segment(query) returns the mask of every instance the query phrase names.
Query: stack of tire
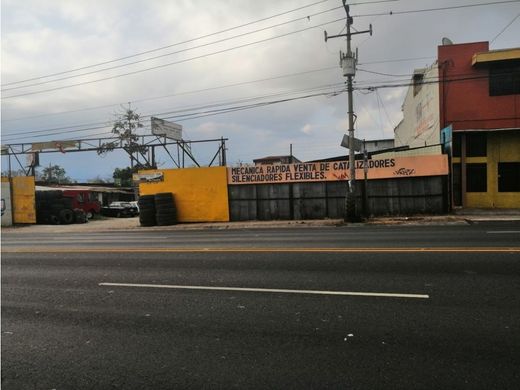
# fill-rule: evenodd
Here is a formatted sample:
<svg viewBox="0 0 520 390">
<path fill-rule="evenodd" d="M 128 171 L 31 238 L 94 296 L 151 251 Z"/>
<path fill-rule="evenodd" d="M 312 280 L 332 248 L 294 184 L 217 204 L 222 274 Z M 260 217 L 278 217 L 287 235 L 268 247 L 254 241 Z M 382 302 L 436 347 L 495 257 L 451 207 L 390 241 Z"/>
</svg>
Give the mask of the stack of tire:
<svg viewBox="0 0 520 390">
<path fill-rule="evenodd" d="M 154 195 L 141 195 L 138 202 L 140 211 L 139 217 L 141 226 L 167 226 L 177 224 L 177 214 L 173 194 L 171 193 L 159 193 Z"/>
<path fill-rule="evenodd" d="M 73 209 L 72 198 L 64 197 L 62 192 L 58 190 L 54 190 L 50 191 L 36 191 L 36 219 L 38 224 L 52 224 L 54 225 L 61 224 L 84 223 L 88 221 L 85 212 L 80 209 Z"/>
<path fill-rule="evenodd" d="M 141 226 L 154 226 L 157 224 L 156 220 L 155 197 L 154 195 L 141 195 L 138 200 L 139 212 L 139 220 Z"/>
<path fill-rule="evenodd" d="M 177 223 L 177 213 L 174 201 L 173 193 L 159 193 L 155 195 L 156 221 L 158 226 L 166 226 L 173 225 Z"/>
</svg>

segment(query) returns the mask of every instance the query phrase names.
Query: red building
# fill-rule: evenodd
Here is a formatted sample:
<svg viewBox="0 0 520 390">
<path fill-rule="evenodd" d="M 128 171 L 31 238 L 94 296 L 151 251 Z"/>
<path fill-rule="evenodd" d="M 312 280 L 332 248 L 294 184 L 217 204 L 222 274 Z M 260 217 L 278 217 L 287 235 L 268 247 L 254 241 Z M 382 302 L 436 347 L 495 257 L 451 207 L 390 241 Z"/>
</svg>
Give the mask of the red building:
<svg viewBox="0 0 520 390">
<path fill-rule="evenodd" d="M 429 107 L 438 108 L 438 113 L 428 112 L 431 119 L 427 123 L 431 132 L 422 138 L 424 147 L 442 142 L 441 131 L 451 125 L 453 133 L 453 144 L 451 199 L 454 206 L 482 208 L 520 208 L 520 48 L 490 51 L 488 42 L 465 43 L 438 46 L 438 60 L 431 68 L 418 70 L 414 73 L 413 84 L 403 106 L 404 117 L 402 124 L 396 128 L 396 138 L 418 140 L 421 132 L 412 129 L 418 129 L 424 118 L 423 112 Z M 439 99 L 438 104 L 425 105 L 421 90 L 421 85 L 428 90 L 429 101 Z"/>
</svg>

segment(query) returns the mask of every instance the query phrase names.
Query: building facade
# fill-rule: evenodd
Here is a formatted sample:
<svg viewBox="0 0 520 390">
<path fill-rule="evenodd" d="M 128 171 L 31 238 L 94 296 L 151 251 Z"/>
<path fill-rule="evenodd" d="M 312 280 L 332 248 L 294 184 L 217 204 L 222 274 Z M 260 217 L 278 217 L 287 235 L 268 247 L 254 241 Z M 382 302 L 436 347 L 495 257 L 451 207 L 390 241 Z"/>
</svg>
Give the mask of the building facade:
<svg viewBox="0 0 520 390">
<path fill-rule="evenodd" d="M 520 208 L 520 48 L 490 51 L 488 41 L 475 43 L 443 45 L 438 47 L 438 58 L 434 66 L 423 72 L 424 85 L 415 93 L 421 80 L 415 76 L 403 105 L 404 119 L 395 130 L 396 142 L 412 146 L 440 144 L 442 129 L 451 128 L 452 140 L 450 151 L 451 156 L 451 175 L 450 198 L 453 207 L 482 208 Z M 420 94 L 427 84 L 429 89 L 436 89 L 428 94 L 438 101 L 429 107 L 436 107 L 437 114 L 424 116 L 425 101 L 432 101 Z M 438 79 L 431 78 L 434 68 L 438 74 Z M 438 116 L 438 125 L 434 122 Z"/>
<path fill-rule="evenodd" d="M 403 118 L 395 130 L 395 147 L 406 146 L 413 148 L 435 145 L 439 144 L 440 138 L 439 88 L 435 80 L 438 80 L 439 74 L 437 63 L 427 68 L 416 69 L 412 78 L 412 85 L 408 90 L 402 108 L 403 114 Z"/>
</svg>

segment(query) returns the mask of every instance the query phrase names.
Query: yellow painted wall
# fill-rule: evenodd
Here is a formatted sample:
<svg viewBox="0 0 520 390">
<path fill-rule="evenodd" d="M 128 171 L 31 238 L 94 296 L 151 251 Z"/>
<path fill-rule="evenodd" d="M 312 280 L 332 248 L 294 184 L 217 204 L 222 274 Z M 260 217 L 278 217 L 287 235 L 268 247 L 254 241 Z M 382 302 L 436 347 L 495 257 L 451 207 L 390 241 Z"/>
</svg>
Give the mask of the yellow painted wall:
<svg viewBox="0 0 520 390">
<path fill-rule="evenodd" d="M 36 223 L 35 196 L 35 181 L 34 177 L 12 177 L 12 193 L 13 197 L 12 201 L 13 207 L 13 223 L 17 223 L 32 224 Z"/>
<path fill-rule="evenodd" d="M 520 131 L 503 131 L 501 132 L 489 132 L 487 144 L 487 157 L 481 158 L 467 158 L 466 163 L 482 163 L 487 162 L 487 193 L 466 193 L 466 207 L 473 208 L 520 208 L 520 192 L 498 192 L 498 162 L 520 162 Z"/>
<path fill-rule="evenodd" d="M 212 167 L 208 168 L 194 168 L 139 171 L 140 174 L 159 172 L 164 173 L 164 181 L 151 183 L 139 183 L 139 190 L 140 195 L 147 195 L 165 192 L 172 192 L 174 196 L 179 222 L 225 222 L 229 221 L 229 211 L 227 181 L 227 171 L 226 167 Z"/>
</svg>

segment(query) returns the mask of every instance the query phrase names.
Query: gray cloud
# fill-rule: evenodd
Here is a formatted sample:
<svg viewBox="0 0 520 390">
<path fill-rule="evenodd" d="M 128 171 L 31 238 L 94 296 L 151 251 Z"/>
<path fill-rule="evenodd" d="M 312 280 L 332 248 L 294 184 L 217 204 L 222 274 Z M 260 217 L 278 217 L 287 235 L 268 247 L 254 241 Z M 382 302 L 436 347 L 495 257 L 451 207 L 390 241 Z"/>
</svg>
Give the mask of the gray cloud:
<svg viewBox="0 0 520 390">
<path fill-rule="evenodd" d="M 323 42 L 323 29 L 332 34 L 339 33 L 343 26 L 341 22 L 258 44 L 143 73 L 51 92 L 10 99 L 4 99 L 14 93 L 61 86 L 100 78 L 203 55 L 302 29 L 342 17 L 345 12 L 339 10 L 239 38 L 115 70 L 31 88 L 3 92 L 2 105 L 2 143 L 16 139 L 11 135 L 42 129 L 94 122 L 110 123 L 120 104 L 149 97 L 180 93 L 280 75 L 337 66 L 334 70 L 161 99 L 137 102 L 133 106 L 144 114 L 177 110 L 184 107 L 299 90 L 316 86 L 344 82 L 338 64 L 338 53 L 346 44 L 340 39 Z M 186 40 L 306 5 L 312 1 L 184 1 L 136 1 L 123 0 L 82 2 L 50 0 L 45 1 L 2 1 L 2 83 L 19 80 L 89 65 Z M 287 152 L 291 142 L 299 159 L 311 159 L 345 153 L 339 144 L 346 127 L 346 94 L 333 97 L 319 97 L 182 122 L 190 139 L 228 136 L 230 161 L 249 161 L 260 156 Z M 355 36 L 354 46 L 359 47 L 361 69 L 397 75 L 410 75 L 414 68 L 430 64 L 436 55 L 436 48 L 444 35 L 457 42 L 491 40 L 520 10 L 519 3 L 418 14 L 355 18 L 354 28 L 364 29 L 373 22 L 374 36 Z M 400 119 L 400 109 L 405 89 L 382 90 L 364 95 L 356 92 L 357 133 L 360 138 L 372 139 L 392 136 L 392 129 Z M 78 167 L 77 156 L 48 155 L 43 158 L 43 164 L 56 160 L 62 162 L 71 176 L 83 180 L 99 175 L 109 175 L 114 167 L 128 165 L 125 155 L 116 153 L 102 160 L 93 155 L 86 157 L 89 169 Z M 300 11 L 222 34 L 169 48 L 149 55 L 172 52 L 301 17 L 341 5 L 341 0 L 330 0 Z M 453 1 L 441 0 L 401 1 L 352 7 L 353 15 L 454 5 Z M 518 20 L 492 44 L 492 48 L 517 47 L 520 27 Z M 355 81 L 374 85 L 408 77 L 395 77 L 359 72 Z M 97 106 L 112 105 L 102 109 L 15 121 L 9 119 Z M 433 57 L 414 61 L 365 64 L 374 61 L 417 57 Z M 473 4 L 468 0 L 459 0 L 455 4 Z M 90 132 L 69 134 L 84 136 Z M 90 134 L 101 132 L 93 129 Z"/>
</svg>

